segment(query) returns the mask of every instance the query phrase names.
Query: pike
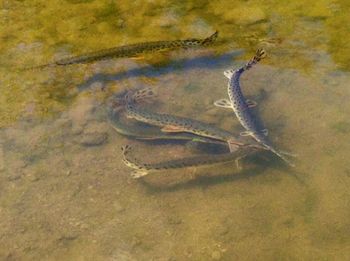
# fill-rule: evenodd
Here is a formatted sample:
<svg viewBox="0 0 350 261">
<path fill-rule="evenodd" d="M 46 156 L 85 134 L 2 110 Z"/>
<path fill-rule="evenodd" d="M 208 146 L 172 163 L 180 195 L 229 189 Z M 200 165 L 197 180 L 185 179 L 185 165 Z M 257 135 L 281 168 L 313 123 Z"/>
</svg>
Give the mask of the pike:
<svg viewBox="0 0 350 261">
<path fill-rule="evenodd" d="M 266 52 L 262 49 L 258 49 L 255 55 L 248 63 L 236 70 L 228 70 L 223 73 L 229 79 L 227 92 L 228 91 L 229 100 L 225 99 L 221 99 L 215 102 L 214 105 L 220 107 L 233 109 L 234 112 L 240 123 L 245 129 L 246 131 L 242 132 L 240 136 L 250 136 L 252 137 L 267 150 L 271 151 L 279 157 L 289 165 L 294 167 L 294 164 L 290 162 L 287 158 L 281 154 L 288 154 L 275 149 L 272 144 L 267 138 L 268 130 L 259 128 L 258 124 L 255 117 L 253 115 L 250 110 L 250 108 L 256 106 L 256 103 L 252 101 L 246 99 L 243 94 L 240 85 L 240 78 L 243 73 L 248 70 L 266 56 Z"/>
<path fill-rule="evenodd" d="M 225 145 L 227 143 L 220 141 L 216 141 L 212 139 L 198 136 L 190 133 L 166 133 L 161 131 L 159 127 L 148 125 L 140 126 L 138 121 L 136 125 L 126 122 L 124 113 L 111 109 L 108 114 L 108 121 L 115 131 L 124 136 L 125 136 L 140 140 L 145 140 L 149 141 L 154 140 L 168 140 L 191 141 L 198 142 L 202 143 L 221 144 Z"/>
<path fill-rule="evenodd" d="M 239 161 L 257 149 L 249 146 L 245 146 L 241 148 L 234 152 L 227 153 L 214 155 L 202 155 L 185 158 L 166 161 L 158 163 L 143 163 L 131 155 L 130 156 L 131 147 L 130 145 L 126 145 L 122 147 L 123 161 L 126 165 L 134 170 L 131 175 L 135 179 L 145 176 L 153 172 L 167 171 L 171 170 L 188 168 L 209 166 L 212 165 L 221 164 L 233 161 L 235 161 L 238 169 L 240 169 L 239 165 Z"/>
<path fill-rule="evenodd" d="M 182 40 L 164 41 L 157 41 L 138 43 L 128 45 L 105 49 L 80 55 L 57 60 L 51 63 L 25 69 L 25 70 L 32 69 L 36 69 L 43 68 L 51 66 L 64 66 L 74 64 L 89 63 L 101 60 L 109 59 L 114 58 L 122 58 L 135 57 L 146 53 L 155 52 L 167 51 L 179 49 L 187 49 L 202 46 L 206 46 L 211 44 L 217 39 L 218 35 L 218 31 L 215 31 L 213 34 L 206 38 L 202 39 L 197 39 L 195 38 Z"/>
<path fill-rule="evenodd" d="M 236 150 L 240 146 L 246 145 L 242 140 L 235 138 L 232 133 L 209 124 L 199 121 L 188 118 L 166 114 L 155 113 L 153 112 L 138 108 L 135 102 L 135 99 L 143 99 L 140 97 L 150 97 L 154 96 L 154 92 L 150 88 L 146 88 L 139 91 L 135 94 L 131 96 L 130 92 L 125 95 L 125 106 L 126 116 L 145 123 L 152 125 L 159 126 L 163 132 L 170 133 L 184 132 L 191 133 L 196 135 L 213 139 L 221 141 L 227 142 L 231 152 Z"/>
</svg>

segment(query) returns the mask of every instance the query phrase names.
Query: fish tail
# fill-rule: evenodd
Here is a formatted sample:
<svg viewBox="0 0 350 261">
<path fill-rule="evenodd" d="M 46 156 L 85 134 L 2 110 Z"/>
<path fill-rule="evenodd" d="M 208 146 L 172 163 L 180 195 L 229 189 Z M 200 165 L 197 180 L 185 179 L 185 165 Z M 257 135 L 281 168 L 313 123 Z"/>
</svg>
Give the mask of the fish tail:
<svg viewBox="0 0 350 261">
<path fill-rule="evenodd" d="M 156 93 L 150 87 L 146 87 L 136 91 L 127 91 L 124 97 L 124 101 L 127 106 L 131 106 L 132 107 L 136 104 L 147 100 L 155 97 L 156 95 Z"/>
<path fill-rule="evenodd" d="M 132 146 L 127 144 L 121 147 L 123 158 L 123 162 L 128 166 L 135 169 L 141 169 L 143 168 L 142 164 L 141 164 L 135 159 L 130 156 L 130 153 L 132 149 Z"/>
<path fill-rule="evenodd" d="M 218 35 L 219 32 L 217 31 L 216 30 L 213 34 L 206 38 L 202 40 L 201 40 L 200 44 L 203 45 L 208 45 L 212 43 L 217 39 Z"/>
<path fill-rule="evenodd" d="M 169 44 L 171 44 L 177 47 L 185 48 L 185 49 L 197 46 L 204 46 L 212 44 L 217 38 L 218 34 L 218 31 L 215 31 L 212 35 L 206 38 L 202 39 L 191 39 L 174 41 Z"/>
<path fill-rule="evenodd" d="M 224 75 L 229 79 L 231 79 L 233 75 L 237 72 L 240 74 L 247 70 L 249 70 L 252 66 L 256 64 L 262 59 L 265 57 L 266 57 L 266 51 L 263 49 L 258 49 L 256 52 L 256 53 L 252 59 L 246 64 L 238 69 L 231 69 L 224 71 Z"/>
<path fill-rule="evenodd" d="M 136 101 L 133 96 L 134 96 L 134 93 L 131 91 L 127 91 L 125 95 L 124 96 L 124 101 L 123 103 L 125 107 L 126 111 L 127 112 L 132 112 L 136 105 Z M 124 149 L 123 150 L 124 152 Z"/>
<path fill-rule="evenodd" d="M 153 89 L 149 87 L 147 87 L 136 91 L 132 96 L 132 97 L 136 103 L 137 102 L 143 100 L 145 100 L 156 97 L 157 95 Z"/>
<path fill-rule="evenodd" d="M 263 49 L 257 49 L 256 53 L 252 59 L 243 67 L 242 68 L 243 71 L 248 70 L 254 65 L 258 63 L 261 60 L 266 57 L 266 51 Z"/>
<path fill-rule="evenodd" d="M 127 154 L 131 151 L 131 146 L 127 144 L 127 145 L 122 146 L 121 149 L 124 157 L 128 155 Z"/>
<path fill-rule="evenodd" d="M 126 145 L 122 147 L 123 159 L 124 164 L 131 168 L 135 169 L 134 170 L 131 174 L 131 177 L 135 179 L 141 178 L 142 177 L 148 174 L 148 171 L 145 165 L 139 162 L 134 158 L 130 157 L 129 152 L 130 154 L 131 148 L 131 146 L 130 145 Z"/>
</svg>

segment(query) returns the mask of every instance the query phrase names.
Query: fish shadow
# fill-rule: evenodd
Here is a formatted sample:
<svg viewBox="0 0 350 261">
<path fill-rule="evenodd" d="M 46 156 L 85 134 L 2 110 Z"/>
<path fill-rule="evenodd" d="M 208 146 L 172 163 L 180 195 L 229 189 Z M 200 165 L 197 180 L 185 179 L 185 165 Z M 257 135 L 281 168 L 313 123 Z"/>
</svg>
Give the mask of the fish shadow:
<svg viewBox="0 0 350 261">
<path fill-rule="evenodd" d="M 96 83 L 101 83 L 103 89 L 107 82 L 114 81 L 118 81 L 126 79 L 136 78 L 141 76 L 154 77 L 158 77 L 162 75 L 182 71 L 186 71 L 194 69 L 206 69 L 229 68 L 232 64 L 232 59 L 239 56 L 243 53 L 243 50 L 238 50 L 231 52 L 218 56 L 212 55 L 208 55 L 187 59 L 187 58 L 175 60 L 171 61 L 167 66 L 163 67 L 159 67 L 152 65 L 146 65 L 138 68 L 134 68 L 126 71 L 120 72 L 113 74 L 99 73 L 95 74 L 89 78 L 83 83 L 79 84 L 77 87 L 80 92 L 87 89 L 91 86 Z"/>
</svg>

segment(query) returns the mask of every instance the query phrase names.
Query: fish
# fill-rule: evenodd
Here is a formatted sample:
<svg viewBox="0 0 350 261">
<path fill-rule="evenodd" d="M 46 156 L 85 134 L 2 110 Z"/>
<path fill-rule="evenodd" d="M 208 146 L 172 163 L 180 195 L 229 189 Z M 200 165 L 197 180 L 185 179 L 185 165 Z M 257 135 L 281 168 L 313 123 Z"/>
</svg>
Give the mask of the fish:
<svg viewBox="0 0 350 261">
<path fill-rule="evenodd" d="M 206 46 L 212 44 L 217 39 L 218 35 L 218 31 L 215 31 L 213 34 L 206 38 L 202 39 L 197 39 L 195 38 L 182 40 L 164 41 L 157 41 L 138 43 L 116 47 L 100 50 L 76 56 L 60 59 L 48 64 L 41 65 L 33 67 L 27 68 L 24 70 L 35 69 L 39 69 L 52 66 L 64 66 L 68 65 L 75 64 L 89 63 L 101 60 L 116 58 L 130 58 L 138 56 L 145 53 L 165 51 L 180 49 L 186 49 L 193 48 L 201 46 Z"/>
<path fill-rule="evenodd" d="M 161 131 L 159 127 L 146 124 L 141 124 L 137 122 L 133 124 L 129 122 L 126 122 L 126 117 L 122 111 L 116 111 L 111 108 L 108 114 L 108 122 L 113 128 L 116 132 L 122 135 L 139 140 L 145 140 L 149 141 L 158 140 L 169 140 L 186 141 L 190 141 L 204 143 L 216 144 L 225 145 L 225 142 L 218 141 L 208 138 L 202 137 L 189 133 L 168 133 Z"/>
<path fill-rule="evenodd" d="M 230 132 L 214 126 L 213 125 L 196 120 L 188 118 L 167 114 L 162 114 L 149 111 L 139 108 L 133 99 L 143 99 L 138 97 L 144 96 L 148 98 L 155 95 L 152 89 L 148 88 L 144 88 L 133 95 L 130 91 L 125 96 L 125 108 L 126 116 L 129 118 L 152 125 L 159 126 L 163 132 L 169 133 L 173 133 L 184 132 L 191 133 L 199 136 L 227 142 L 228 145 L 231 152 L 236 150 L 237 148 L 247 144 L 240 138 L 236 138 L 234 134 Z"/>
<path fill-rule="evenodd" d="M 254 57 L 247 63 L 243 66 L 235 70 L 231 69 L 224 72 L 224 75 L 229 79 L 227 91 L 228 91 L 229 100 L 225 99 L 221 99 L 213 103 L 219 107 L 234 109 L 233 110 L 236 116 L 241 125 L 247 130 L 241 133 L 242 136 L 250 136 L 252 137 L 267 150 L 268 150 L 275 154 L 290 166 L 294 167 L 295 165 L 286 158 L 283 154 L 287 154 L 287 153 L 279 151 L 273 147 L 272 143 L 267 138 L 268 133 L 267 129 L 260 128 L 260 127 L 256 119 L 251 112 L 250 108 L 256 106 L 256 103 L 252 101 L 245 98 L 242 92 L 240 84 L 240 78 L 243 73 L 248 70 L 266 56 L 266 53 L 264 49 L 258 49 Z"/>
<path fill-rule="evenodd" d="M 140 161 L 136 158 L 129 154 L 133 148 L 129 145 L 122 146 L 123 163 L 134 170 L 131 174 L 132 178 L 137 179 L 145 176 L 151 173 L 162 171 L 167 171 L 179 169 L 183 170 L 186 168 L 201 167 L 211 165 L 221 164 L 233 161 L 235 161 L 237 169 L 241 169 L 239 161 L 248 155 L 257 151 L 256 147 L 245 146 L 241 148 L 234 152 L 220 154 L 204 155 L 200 155 L 179 159 L 170 160 L 157 163 L 144 163 Z"/>
</svg>

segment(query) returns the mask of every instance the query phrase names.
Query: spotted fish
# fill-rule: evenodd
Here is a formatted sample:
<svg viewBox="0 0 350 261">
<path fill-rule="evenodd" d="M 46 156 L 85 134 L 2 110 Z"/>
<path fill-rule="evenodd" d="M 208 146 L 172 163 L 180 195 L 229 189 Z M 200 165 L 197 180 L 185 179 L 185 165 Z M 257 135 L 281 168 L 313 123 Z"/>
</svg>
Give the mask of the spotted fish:
<svg viewBox="0 0 350 261">
<path fill-rule="evenodd" d="M 161 127 L 163 132 L 171 133 L 182 132 L 186 132 L 205 137 L 227 142 L 231 151 L 235 150 L 240 146 L 247 145 L 239 138 L 237 139 L 232 133 L 209 124 L 199 121 L 183 117 L 176 116 L 167 114 L 161 114 L 148 111 L 139 108 L 134 101 L 135 97 L 137 99 L 141 99 L 136 96 L 143 96 L 150 97 L 155 93 L 150 89 L 146 88 L 139 91 L 138 95 L 134 95 L 127 93 L 125 97 L 125 108 L 127 117 L 152 125 Z"/>
<path fill-rule="evenodd" d="M 242 159 L 248 155 L 255 152 L 258 148 L 253 148 L 248 146 L 240 147 L 237 151 L 223 154 L 209 155 L 202 155 L 185 158 L 166 161 L 158 163 L 143 163 L 131 155 L 130 156 L 131 147 L 130 145 L 126 145 L 122 147 L 123 158 L 123 162 L 129 167 L 135 170 L 131 175 L 134 179 L 139 178 L 147 175 L 151 172 L 164 171 L 177 169 L 181 169 L 193 167 L 199 167 L 217 164 L 221 164 L 227 162 L 235 161 L 238 169 L 239 167 L 238 160 Z"/>
<path fill-rule="evenodd" d="M 77 56 L 61 59 L 49 64 L 41 65 L 36 67 L 26 68 L 31 69 L 42 68 L 50 66 L 63 66 L 73 64 L 88 63 L 96 61 L 114 58 L 118 58 L 135 57 L 147 53 L 153 52 L 166 51 L 178 49 L 185 49 L 209 45 L 213 43 L 216 39 L 218 35 L 218 30 L 210 36 L 206 38 L 202 39 L 188 39 L 184 40 L 162 41 L 158 41 L 139 43 L 122 46 L 106 49 L 100 50 L 95 52 L 91 52 Z"/>
<path fill-rule="evenodd" d="M 198 136 L 190 133 L 170 133 L 162 132 L 159 127 L 145 124 L 143 123 L 141 127 L 139 122 L 134 123 L 130 123 L 126 118 L 123 112 L 117 109 L 114 111 L 113 104 L 108 113 L 108 121 L 115 131 L 116 130 L 119 134 L 129 137 L 140 140 L 172 140 L 191 141 L 205 143 L 225 145 L 226 143 L 222 141 L 217 141 L 209 138 L 203 137 Z M 121 106 L 118 103 L 117 106 Z"/>
<path fill-rule="evenodd" d="M 241 90 L 240 83 L 240 78 L 243 73 L 264 58 L 266 54 L 263 49 L 258 49 L 254 57 L 246 64 L 242 67 L 236 70 L 228 70 L 223 73 L 229 79 L 228 86 L 228 92 L 229 100 L 225 99 L 221 99 L 215 102 L 214 104 L 219 107 L 229 108 L 233 109 L 234 112 L 242 126 L 247 130 L 241 133 L 242 136 L 251 136 L 266 149 L 272 152 L 278 156 L 283 160 L 290 166 L 294 166 L 283 154 L 287 154 L 276 150 L 268 139 L 267 136 L 267 130 L 260 127 L 255 118 L 251 112 L 249 108 L 255 106 L 256 104 L 249 100 L 245 99 Z"/>
</svg>

